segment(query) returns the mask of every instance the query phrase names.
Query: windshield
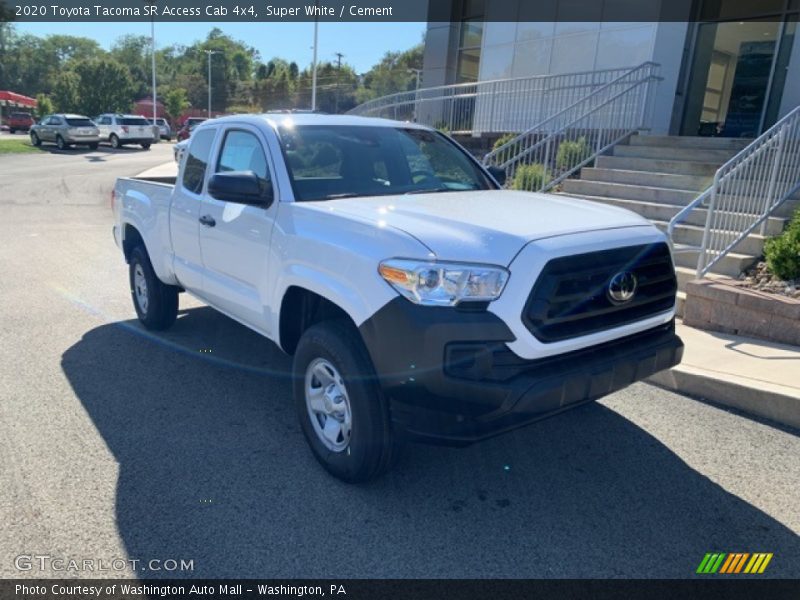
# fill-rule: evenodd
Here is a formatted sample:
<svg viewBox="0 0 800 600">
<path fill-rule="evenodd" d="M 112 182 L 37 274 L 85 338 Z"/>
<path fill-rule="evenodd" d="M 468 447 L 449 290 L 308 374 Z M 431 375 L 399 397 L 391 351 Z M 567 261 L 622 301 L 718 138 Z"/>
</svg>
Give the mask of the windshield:
<svg viewBox="0 0 800 600">
<path fill-rule="evenodd" d="M 66 121 L 69 126 L 78 127 L 93 127 L 95 126 L 93 122 L 87 118 L 66 118 Z"/>
<path fill-rule="evenodd" d="M 122 125 L 143 125 L 148 126 L 152 124 L 142 117 L 132 117 L 130 118 L 120 118 L 118 122 Z"/>
<path fill-rule="evenodd" d="M 310 125 L 278 128 L 286 156 L 289 172 L 297 200 L 320 200 L 346 197 L 493 189 L 492 185 L 479 167 L 463 152 L 438 133 L 414 128 L 326 125 Z"/>
</svg>

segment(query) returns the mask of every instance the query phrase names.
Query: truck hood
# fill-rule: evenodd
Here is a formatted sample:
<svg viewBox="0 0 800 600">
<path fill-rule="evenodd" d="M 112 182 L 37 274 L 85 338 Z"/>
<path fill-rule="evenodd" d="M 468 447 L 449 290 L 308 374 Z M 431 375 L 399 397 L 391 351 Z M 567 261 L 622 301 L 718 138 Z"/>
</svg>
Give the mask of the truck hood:
<svg viewBox="0 0 800 600">
<path fill-rule="evenodd" d="M 623 227 L 652 226 L 647 220 L 628 210 L 576 198 L 537 193 L 491 190 L 485 191 L 454 192 L 410 195 L 365 197 L 309 203 L 323 210 L 373 221 L 377 227 L 391 227 L 399 229 L 412 236 L 426 246 L 441 260 L 453 260 L 508 265 L 524 245 L 534 240 L 563 235 Z"/>
</svg>

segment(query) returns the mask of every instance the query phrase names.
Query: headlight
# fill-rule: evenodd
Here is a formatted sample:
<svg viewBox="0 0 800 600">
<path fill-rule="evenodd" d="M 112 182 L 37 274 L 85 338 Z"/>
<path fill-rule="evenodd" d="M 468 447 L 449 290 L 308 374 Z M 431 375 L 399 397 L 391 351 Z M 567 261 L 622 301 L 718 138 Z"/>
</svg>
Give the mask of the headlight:
<svg viewBox="0 0 800 600">
<path fill-rule="evenodd" d="M 380 263 L 379 274 L 402 295 L 414 303 L 429 306 L 454 306 L 463 301 L 491 301 L 499 298 L 510 274 L 502 267 L 401 259 L 390 259 Z"/>
</svg>

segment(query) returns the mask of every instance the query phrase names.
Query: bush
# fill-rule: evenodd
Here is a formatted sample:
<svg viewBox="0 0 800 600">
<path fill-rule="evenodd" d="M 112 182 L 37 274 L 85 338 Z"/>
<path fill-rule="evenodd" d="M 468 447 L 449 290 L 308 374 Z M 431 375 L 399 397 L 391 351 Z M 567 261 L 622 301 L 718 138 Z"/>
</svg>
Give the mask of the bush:
<svg viewBox="0 0 800 600">
<path fill-rule="evenodd" d="M 557 152 L 556 161 L 556 166 L 560 169 L 568 170 L 583 162 L 591 153 L 586 138 L 582 137 L 575 141 L 565 141 L 560 144 Z"/>
<path fill-rule="evenodd" d="M 550 179 L 543 164 L 534 163 L 529 165 L 522 165 L 517 168 L 511 186 L 513 190 L 532 191 L 539 191 Z"/>
<path fill-rule="evenodd" d="M 519 135 L 515 133 L 506 133 L 497 139 L 493 145 L 492 150 L 496 150 L 500 147 Z"/>
<path fill-rule="evenodd" d="M 787 228 L 779 236 L 766 240 L 764 251 L 768 268 L 776 276 L 783 280 L 800 279 L 800 210 L 797 210 Z"/>
</svg>

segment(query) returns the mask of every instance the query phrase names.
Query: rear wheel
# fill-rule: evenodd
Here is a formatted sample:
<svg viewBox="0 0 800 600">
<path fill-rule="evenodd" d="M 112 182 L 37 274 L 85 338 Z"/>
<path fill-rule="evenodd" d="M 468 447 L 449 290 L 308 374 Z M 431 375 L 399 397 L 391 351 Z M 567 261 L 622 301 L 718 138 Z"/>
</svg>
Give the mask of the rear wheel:
<svg viewBox="0 0 800 600">
<path fill-rule="evenodd" d="M 109 139 L 109 140 L 111 147 L 115 149 L 119 149 L 121 145 L 118 136 L 112 133 Z"/>
<path fill-rule="evenodd" d="M 132 251 L 129 264 L 129 278 L 132 297 L 134 305 L 138 318 L 147 329 L 156 330 L 163 330 L 169 328 L 174 322 L 177 316 L 178 306 L 178 287 L 165 284 L 159 280 L 153 269 L 148 255 L 144 247 L 140 245 Z"/>
<path fill-rule="evenodd" d="M 151 146 L 151 144 L 149 143 L 142 143 L 141 146 L 144 150 L 149 150 Z"/>
<path fill-rule="evenodd" d="M 31 142 L 33 146 L 39 146 L 41 145 L 41 141 L 39 137 L 36 132 L 31 132 L 30 135 Z"/>
<path fill-rule="evenodd" d="M 377 478 L 390 468 L 397 453 L 397 443 L 390 424 L 387 403 L 378 384 L 371 361 L 356 328 L 346 321 L 329 321 L 312 326 L 303 335 L 298 345 L 293 364 L 294 388 L 294 400 L 301 427 L 315 457 L 330 474 L 349 483 L 366 482 Z"/>
<path fill-rule="evenodd" d="M 9 133 L 13 135 L 13 133 L 14 135 L 16 130 L 15 129 L 9 129 Z"/>
</svg>

